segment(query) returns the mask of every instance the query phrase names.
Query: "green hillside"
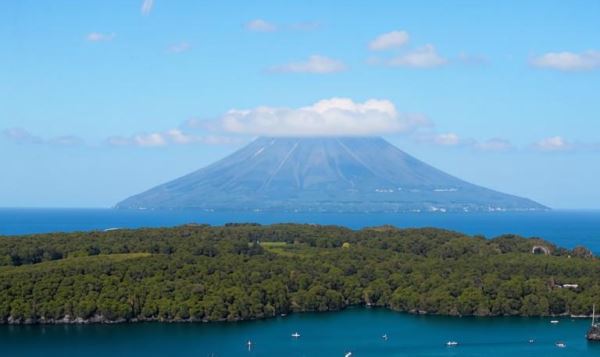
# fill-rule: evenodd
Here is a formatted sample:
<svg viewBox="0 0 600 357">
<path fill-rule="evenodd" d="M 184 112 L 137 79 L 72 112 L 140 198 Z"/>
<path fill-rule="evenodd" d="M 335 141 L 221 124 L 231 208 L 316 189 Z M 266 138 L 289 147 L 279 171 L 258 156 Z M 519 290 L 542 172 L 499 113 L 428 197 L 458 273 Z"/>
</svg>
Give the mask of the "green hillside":
<svg viewBox="0 0 600 357">
<path fill-rule="evenodd" d="M 140 321 L 147 320 L 235 321 L 244 319 L 265 318 L 294 312 L 339 310 L 352 305 L 369 305 L 416 313 L 489 316 L 504 315 L 528 315 L 589 314 L 593 303 L 600 299 L 600 262 L 584 248 L 566 250 L 539 239 L 529 239 L 508 235 L 489 240 L 438 229 L 402 229 L 383 227 L 353 231 L 342 227 L 282 224 L 269 226 L 232 224 L 221 227 L 194 225 L 165 229 L 118 230 L 107 232 L 63 233 L 0 238 L 0 319 L 3 323 Z"/>
</svg>

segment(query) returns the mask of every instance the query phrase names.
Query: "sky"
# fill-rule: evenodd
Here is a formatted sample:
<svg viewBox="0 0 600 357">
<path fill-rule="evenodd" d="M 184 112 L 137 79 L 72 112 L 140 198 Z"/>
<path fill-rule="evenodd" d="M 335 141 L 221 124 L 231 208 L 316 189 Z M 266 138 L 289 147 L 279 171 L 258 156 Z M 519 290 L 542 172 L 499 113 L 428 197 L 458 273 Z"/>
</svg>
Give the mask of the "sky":
<svg viewBox="0 0 600 357">
<path fill-rule="evenodd" d="M 382 136 L 403 150 L 444 171 L 476 184 L 533 199 L 556 209 L 600 209 L 600 1 L 582 1 L 234 1 L 133 0 L 71 1 L 1 0 L 0 6 L 0 207 L 109 207 L 127 197 L 215 162 L 258 136 Z"/>
</svg>

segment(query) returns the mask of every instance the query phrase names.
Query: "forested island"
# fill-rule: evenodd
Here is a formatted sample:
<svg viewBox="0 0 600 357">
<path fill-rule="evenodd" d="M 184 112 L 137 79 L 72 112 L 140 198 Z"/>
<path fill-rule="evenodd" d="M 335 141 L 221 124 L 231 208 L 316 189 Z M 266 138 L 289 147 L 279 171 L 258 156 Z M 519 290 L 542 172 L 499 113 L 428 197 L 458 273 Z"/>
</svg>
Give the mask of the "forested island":
<svg viewBox="0 0 600 357">
<path fill-rule="evenodd" d="M 159 321 L 234 321 L 265 318 L 296 312 L 341 310 L 349 306 L 381 306 L 398 311 L 459 316 L 503 316 L 590 315 L 593 304 L 600 298 L 600 261 L 582 246 L 569 251 L 540 239 L 506 235 L 490 239 L 437 229 L 399 229 L 390 226 L 353 230 L 335 226 L 284 224 L 265 226 L 254 224 L 229 224 L 224 226 L 188 225 L 172 228 L 136 229 L 0 237 L 0 323 L 69 323 Z"/>
</svg>

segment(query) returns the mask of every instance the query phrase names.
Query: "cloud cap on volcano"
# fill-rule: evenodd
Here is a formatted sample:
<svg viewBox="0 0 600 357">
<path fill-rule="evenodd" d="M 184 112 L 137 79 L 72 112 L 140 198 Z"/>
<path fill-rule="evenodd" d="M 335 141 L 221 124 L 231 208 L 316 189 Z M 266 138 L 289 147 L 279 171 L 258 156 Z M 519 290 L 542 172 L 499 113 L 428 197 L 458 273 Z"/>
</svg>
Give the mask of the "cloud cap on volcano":
<svg viewBox="0 0 600 357">
<path fill-rule="evenodd" d="M 424 115 L 402 113 L 398 112 L 394 104 L 390 100 L 370 99 L 360 103 L 347 98 L 331 98 L 318 101 L 311 105 L 299 108 L 271 107 L 263 106 L 252 109 L 241 110 L 233 109 L 229 111 L 219 119 L 219 125 L 224 131 L 239 134 L 274 136 L 367 136 L 410 132 L 420 127 L 432 125 Z"/>
</svg>

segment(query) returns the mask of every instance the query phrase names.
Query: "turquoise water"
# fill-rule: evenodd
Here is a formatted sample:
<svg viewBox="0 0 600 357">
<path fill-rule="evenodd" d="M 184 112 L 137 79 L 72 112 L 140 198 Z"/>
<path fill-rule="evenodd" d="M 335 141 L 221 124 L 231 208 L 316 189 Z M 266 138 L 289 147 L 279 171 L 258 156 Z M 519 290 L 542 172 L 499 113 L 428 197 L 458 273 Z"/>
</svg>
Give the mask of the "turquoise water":
<svg viewBox="0 0 600 357">
<path fill-rule="evenodd" d="M 561 319 L 558 325 L 549 324 L 549 318 L 457 318 L 430 316 L 416 316 L 379 309 L 357 308 L 335 313 L 317 313 L 295 314 L 283 318 L 239 323 L 191 324 L 174 324 L 147 323 L 119 325 L 0 326 L 0 353 L 7 356 L 175 356 L 342 356 L 350 350 L 354 356 L 531 356 L 600 356 L 600 343 L 589 343 L 583 338 L 590 320 Z M 457 347 L 445 347 L 445 341 L 455 340 L 460 343 Z M 562 349 L 555 347 L 555 341 L 564 341 L 568 347 Z M 296 340 L 290 336 L 296 330 L 302 335 Z M 247 350 L 246 343 L 250 339 L 253 343 L 252 351 Z M 385 333 L 389 337 L 386 342 L 380 337 Z M 529 343 L 528 339 L 535 339 L 535 343 Z"/>
<path fill-rule="evenodd" d="M 153 211 L 98 209 L 18 209 L 0 208 L 0 234 L 20 234 L 101 229 L 116 227 L 148 227 L 171 226 L 194 222 L 220 225 L 230 222 L 255 222 L 265 224 L 287 222 L 343 225 L 355 229 L 371 226 L 390 224 L 400 227 L 422 227 L 427 226 L 451 229 L 470 234 L 480 234 L 490 237 L 508 233 L 542 237 L 564 247 L 572 248 L 577 245 L 583 245 L 600 254 L 600 211 L 565 211 L 506 213 L 391 213 L 375 214 L 269 213 L 229 212 L 225 213 L 194 211 Z"/>
</svg>

